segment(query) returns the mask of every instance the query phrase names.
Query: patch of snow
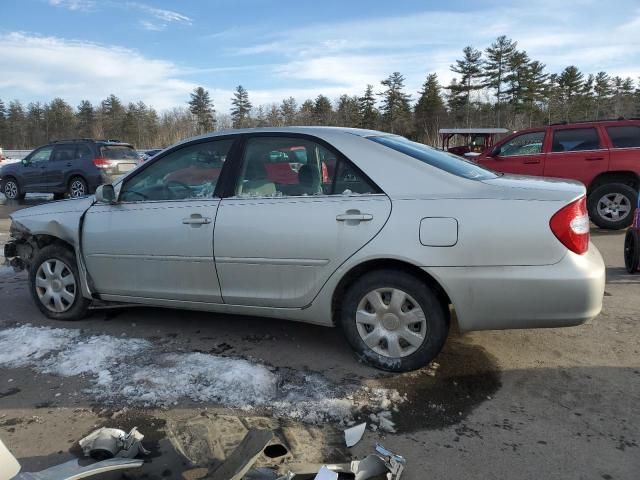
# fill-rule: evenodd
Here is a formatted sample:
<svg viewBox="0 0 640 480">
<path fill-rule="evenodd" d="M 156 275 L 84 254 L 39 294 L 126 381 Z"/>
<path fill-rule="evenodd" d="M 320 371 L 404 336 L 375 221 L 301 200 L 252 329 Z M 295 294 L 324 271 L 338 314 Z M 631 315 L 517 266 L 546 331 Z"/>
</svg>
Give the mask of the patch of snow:
<svg viewBox="0 0 640 480">
<path fill-rule="evenodd" d="M 90 385 L 86 392 L 105 404 L 139 406 L 169 407 L 184 399 L 200 402 L 211 402 L 247 411 L 258 409 L 271 412 L 274 416 L 312 423 L 331 421 L 347 424 L 361 411 L 373 412 L 370 417 L 382 430 L 393 432 L 394 428 L 390 412 L 405 400 L 396 390 L 353 385 L 336 385 L 317 373 L 285 368 L 279 369 L 243 359 L 200 353 L 164 353 L 145 340 L 101 335 L 84 337 L 76 330 L 25 325 L 0 331 L 0 366 L 13 367 L 28 366 L 39 372 L 64 376 L 87 375 Z"/>
<path fill-rule="evenodd" d="M 61 349 L 79 335 L 79 331 L 68 329 L 57 329 L 46 327 L 33 327 L 29 324 L 0 331 L 0 366 L 13 368 L 37 365 L 41 359 L 53 352 Z"/>
</svg>

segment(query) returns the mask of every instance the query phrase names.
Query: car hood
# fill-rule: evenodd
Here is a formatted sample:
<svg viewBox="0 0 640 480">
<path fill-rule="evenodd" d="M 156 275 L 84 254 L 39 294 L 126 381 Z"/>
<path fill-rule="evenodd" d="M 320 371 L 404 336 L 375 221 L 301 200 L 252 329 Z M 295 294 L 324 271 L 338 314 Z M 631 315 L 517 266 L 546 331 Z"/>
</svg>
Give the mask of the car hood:
<svg viewBox="0 0 640 480">
<path fill-rule="evenodd" d="M 88 209 L 95 200 L 94 195 L 76 199 L 70 199 L 50 202 L 27 208 L 22 209 L 12 213 L 10 217 L 13 221 L 37 216 L 48 215 L 54 218 L 59 215 L 70 213 L 76 213 L 81 214 Z"/>
</svg>

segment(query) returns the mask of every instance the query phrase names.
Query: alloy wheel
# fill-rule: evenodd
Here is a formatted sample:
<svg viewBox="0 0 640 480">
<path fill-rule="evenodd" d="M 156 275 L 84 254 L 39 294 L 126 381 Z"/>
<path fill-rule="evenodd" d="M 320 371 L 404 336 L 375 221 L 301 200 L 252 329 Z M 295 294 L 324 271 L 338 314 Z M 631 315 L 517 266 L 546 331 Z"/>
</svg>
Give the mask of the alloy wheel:
<svg viewBox="0 0 640 480">
<path fill-rule="evenodd" d="M 600 217 L 609 221 L 614 221 L 616 222 L 624 219 L 632 212 L 631 200 L 626 196 L 619 193 L 609 193 L 600 198 L 597 204 L 597 212 Z"/>
<path fill-rule="evenodd" d="M 77 293 L 77 286 L 74 273 L 68 265 L 59 259 L 51 259 L 43 262 L 39 267 L 36 273 L 35 280 L 35 289 L 39 299 L 46 308 L 51 311 L 57 313 L 65 312 L 71 308 L 75 300 Z"/>
<path fill-rule="evenodd" d="M 80 180 L 75 180 L 71 183 L 70 188 L 70 197 L 72 198 L 76 198 L 84 196 L 86 193 L 86 188 L 84 182 Z"/>
<path fill-rule="evenodd" d="M 425 313 L 416 301 L 408 293 L 396 288 L 380 288 L 367 293 L 361 300 L 358 305 L 355 319 L 358 332 L 364 343 L 375 352 L 383 356 L 391 358 L 401 358 L 412 354 L 422 345 L 428 333 Z"/>
<path fill-rule="evenodd" d="M 10 180 L 5 183 L 4 190 L 4 192 L 5 196 L 9 199 L 13 199 L 17 198 L 18 194 L 18 187 L 17 185 L 14 181 Z"/>
</svg>

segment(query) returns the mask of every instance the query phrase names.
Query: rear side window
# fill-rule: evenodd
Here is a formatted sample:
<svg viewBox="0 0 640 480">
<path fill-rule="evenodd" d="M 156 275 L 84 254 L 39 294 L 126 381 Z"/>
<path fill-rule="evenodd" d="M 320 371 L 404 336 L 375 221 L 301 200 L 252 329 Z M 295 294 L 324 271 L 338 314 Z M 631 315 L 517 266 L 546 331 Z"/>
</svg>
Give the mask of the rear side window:
<svg viewBox="0 0 640 480">
<path fill-rule="evenodd" d="M 552 152 L 566 152 L 573 151 L 592 150 L 601 148 L 598 134 L 596 128 L 577 128 L 575 129 L 567 129 L 557 130 L 553 133 Z"/>
<path fill-rule="evenodd" d="M 54 150 L 50 161 L 70 161 L 76 159 L 76 146 L 73 144 L 69 144 L 67 145 L 57 145 Z"/>
<path fill-rule="evenodd" d="M 132 147 L 124 145 L 105 145 L 100 148 L 102 157 L 111 160 L 133 160 L 137 161 L 139 157 L 136 151 Z"/>
<path fill-rule="evenodd" d="M 640 126 L 613 126 L 611 127 L 607 127 L 607 131 L 611 140 L 613 148 L 627 148 L 640 147 Z"/>
<path fill-rule="evenodd" d="M 463 159 L 455 155 L 435 149 L 419 143 L 413 142 L 403 137 L 397 136 L 375 136 L 366 138 L 427 164 L 457 176 L 469 179 L 478 180 L 483 180 L 497 178 L 495 173 L 476 164 Z"/>
</svg>

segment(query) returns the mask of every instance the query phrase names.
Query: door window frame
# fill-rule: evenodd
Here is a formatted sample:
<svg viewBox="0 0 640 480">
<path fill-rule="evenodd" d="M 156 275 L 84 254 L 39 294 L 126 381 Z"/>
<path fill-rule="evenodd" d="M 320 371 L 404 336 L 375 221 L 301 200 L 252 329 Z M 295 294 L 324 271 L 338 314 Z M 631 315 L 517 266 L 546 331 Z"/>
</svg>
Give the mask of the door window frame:
<svg viewBox="0 0 640 480">
<path fill-rule="evenodd" d="M 32 158 L 36 155 L 42 150 L 47 148 L 51 148 L 51 151 L 47 160 L 40 161 L 34 163 L 38 164 L 48 162 L 51 160 L 51 156 L 54 150 L 55 146 L 56 145 L 45 145 L 38 148 L 33 151 L 23 159 L 26 164 L 25 166 L 29 166 L 34 164 Z"/>
<path fill-rule="evenodd" d="M 549 142 L 547 148 L 547 154 L 552 155 L 563 155 L 570 154 L 575 155 L 584 152 L 596 152 L 605 150 L 609 150 L 605 143 L 606 139 L 597 125 L 559 125 L 552 128 L 549 137 Z M 599 141 L 599 148 L 595 149 L 579 150 L 559 151 L 553 152 L 553 142 L 556 131 L 579 130 L 584 130 L 586 129 L 591 129 L 595 130 Z"/>
<path fill-rule="evenodd" d="M 540 129 L 537 130 L 518 132 L 506 138 L 493 148 L 491 152 L 491 157 L 508 158 L 515 158 L 519 157 L 528 156 L 545 155 L 545 147 L 548 136 L 549 137 L 547 129 Z M 543 134 L 541 147 L 540 152 L 534 153 L 522 153 L 510 155 L 504 155 L 496 154 L 495 152 L 502 149 L 502 147 L 518 137 L 531 134 L 535 134 L 537 133 L 541 133 Z"/>
<path fill-rule="evenodd" d="M 360 197 L 386 195 L 384 191 L 367 175 L 341 152 L 335 147 L 323 139 L 313 135 L 294 132 L 258 132 L 247 134 L 239 134 L 239 143 L 234 145 L 237 149 L 227 172 L 223 171 L 216 187 L 220 186 L 220 192 L 216 189 L 216 193 L 220 193 L 220 199 L 236 197 L 237 182 L 242 174 L 242 170 L 247 143 L 250 139 L 270 137 L 299 139 L 315 143 L 334 154 L 336 158 L 336 165 L 332 180 L 332 191 L 334 191 L 339 162 L 345 162 L 359 176 L 371 185 L 375 193 L 347 195 L 350 197 Z M 294 195 L 241 197 L 242 200 L 265 198 L 276 200 L 332 198 L 348 197 L 344 195 L 332 193 L 307 196 Z"/>
<path fill-rule="evenodd" d="M 222 183 L 225 177 L 225 172 L 229 170 L 237 154 L 240 143 L 239 134 L 231 135 L 222 135 L 203 138 L 178 144 L 164 151 L 141 165 L 129 174 L 118 180 L 116 187 L 116 195 L 117 201 L 116 205 L 120 204 L 125 205 L 138 205 L 150 203 L 171 202 L 202 201 L 217 200 L 221 200 Z M 144 172 L 149 167 L 167 156 L 184 148 L 188 148 L 198 144 L 216 142 L 226 140 L 234 140 L 227 155 L 213 193 L 211 197 L 154 200 L 124 201 L 120 200 L 120 193 L 122 188 L 125 184 Z"/>
</svg>

